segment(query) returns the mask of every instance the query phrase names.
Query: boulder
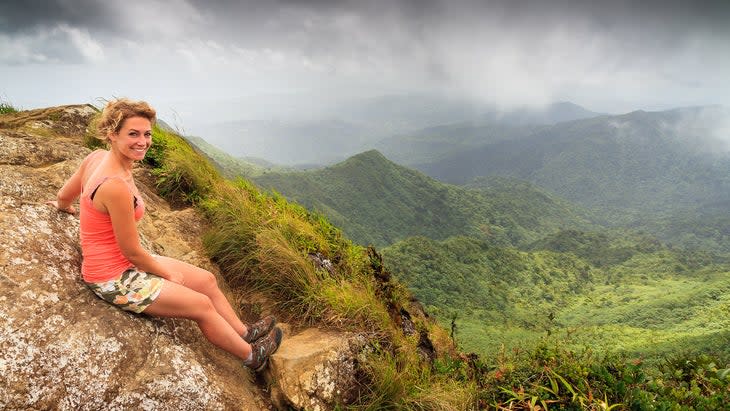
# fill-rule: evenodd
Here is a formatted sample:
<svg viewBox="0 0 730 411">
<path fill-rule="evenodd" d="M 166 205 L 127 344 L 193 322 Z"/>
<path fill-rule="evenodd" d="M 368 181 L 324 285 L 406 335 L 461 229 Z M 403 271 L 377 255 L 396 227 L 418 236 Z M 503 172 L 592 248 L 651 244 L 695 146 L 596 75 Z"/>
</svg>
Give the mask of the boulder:
<svg viewBox="0 0 730 411">
<path fill-rule="evenodd" d="M 86 126 L 96 110 L 89 106 L 67 106 L 0 116 L 0 241 L 3 245 L 0 252 L 0 388 L 0 409 L 140 409 L 173 410 L 231 409 L 254 410 L 269 408 L 269 402 L 253 382 L 250 374 L 237 359 L 208 343 L 193 323 L 187 320 L 157 319 L 121 311 L 101 301 L 84 286 L 80 279 L 80 251 L 78 243 L 78 217 L 59 212 L 43 202 L 54 198 L 57 191 L 89 151 L 79 145 Z M 203 224 L 192 210 L 173 211 L 144 184 L 142 190 L 149 215 L 139 227 L 146 245 L 155 251 L 216 270 L 203 255 L 199 239 Z M 145 179 L 145 171 L 140 169 L 140 181 Z"/>
<path fill-rule="evenodd" d="M 277 352 L 271 357 L 266 377 L 272 384 L 272 402 L 279 409 L 284 410 L 292 408 L 300 410 L 311 410 L 315 411 L 335 409 L 339 405 L 346 405 L 357 399 L 359 392 L 358 376 L 360 359 L 368 340 L 361 335 L 308 329 L 296 335 L 286 338 Z"/>
</svg>

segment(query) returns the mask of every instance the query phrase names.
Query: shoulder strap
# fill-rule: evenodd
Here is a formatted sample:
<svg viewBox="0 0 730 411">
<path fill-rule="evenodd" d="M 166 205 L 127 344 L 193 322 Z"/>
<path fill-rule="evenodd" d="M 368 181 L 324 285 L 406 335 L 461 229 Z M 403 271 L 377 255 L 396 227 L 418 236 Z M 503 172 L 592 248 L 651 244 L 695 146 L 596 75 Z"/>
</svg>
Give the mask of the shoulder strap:
<svg viewBox="0 0 730 411">
<path fill-rule="evenodd" d="M 95 186 L 92 185 L 94 188 L 89 196 L 91 200 L 93 200 L 96 193 L 100 186 L 105 182 L 110 179 L 119 179 L 122 177 L 116 176 L 106 176 L 96 180 L 99 182 L 95 184 Z"/>
</svg>

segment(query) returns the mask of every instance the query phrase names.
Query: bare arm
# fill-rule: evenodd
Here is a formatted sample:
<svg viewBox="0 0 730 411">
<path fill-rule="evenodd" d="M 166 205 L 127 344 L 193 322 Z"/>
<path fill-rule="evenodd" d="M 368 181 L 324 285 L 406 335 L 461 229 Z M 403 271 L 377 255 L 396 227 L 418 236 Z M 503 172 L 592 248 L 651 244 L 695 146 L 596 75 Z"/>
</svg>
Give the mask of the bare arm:
<svg viewBox="0 0 730 411">
<path fill-rule="evenodd" d="M 57 200 L 50 202 L 60 210 L 73 214 L 76 211 L 72 204 L 79 196 L 81 191 L 82 177 L 82 173 L 83 163 L 82 166 L 70 177 L 59 191 L 57 195 Z"/>
<path fill-rule="evenodd" d="M 123 255 L 136 267 L 140 270 L 154 274 L 179 284 L 183 284 L 183 276 L 180 272 L 169 271 L 145 250 L 141 245 L 134 216 L 133 197 L 126 183 L 117 179 L 110 179 L 97 190 L 94 200 L 100 202 L 106 209 L 111 219 L 115 237 Z"/>
<path fill-rule="evenodd" d="M 83 176 L 89 163 L 104 150 L 97 150 L 88 155 L 76 171 L 65 183 L 59 191 L 57 195 L 57 200 L 47 202 L 53 205 L 59 210 L 74 214 L 76 211 L 72 204 L 80 195 L 83 182 Z"/>
</svg>

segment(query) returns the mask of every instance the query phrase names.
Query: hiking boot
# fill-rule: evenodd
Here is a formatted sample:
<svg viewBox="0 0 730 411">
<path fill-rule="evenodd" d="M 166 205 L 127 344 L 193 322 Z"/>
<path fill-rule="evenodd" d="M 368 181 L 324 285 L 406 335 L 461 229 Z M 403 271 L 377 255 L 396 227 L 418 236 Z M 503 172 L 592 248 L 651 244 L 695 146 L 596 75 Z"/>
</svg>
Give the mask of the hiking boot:
<svg viewBox="0 0 730 411">
<path fill-rule="evenodd" d="M 283 334 L 280 328 L 274 327 L 266 336 L 259 339 L 251 345 L 252 351 L 252 358 L 250 362 L 243 364 L 257 372 L 263 370 L 267 363 L 268 358 L 277 350 L 281 342 Z"/>
<path fill-rule="evenodd" d="M 244 341 L 250 344 L 267 334 L 272 328 L 276 324 L 276 320 L 274 316 L 269 315 L 250 325 L 246 324 L 247 332 L 246 336 L 243 337 Z"/>
</svg>

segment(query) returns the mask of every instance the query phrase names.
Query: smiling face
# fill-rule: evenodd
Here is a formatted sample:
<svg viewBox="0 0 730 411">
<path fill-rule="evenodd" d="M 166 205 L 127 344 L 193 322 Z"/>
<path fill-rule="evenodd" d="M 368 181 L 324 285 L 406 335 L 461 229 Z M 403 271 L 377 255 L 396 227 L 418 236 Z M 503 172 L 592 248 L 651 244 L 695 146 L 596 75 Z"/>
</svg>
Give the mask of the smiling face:
<svg viewBox="0 0 730 411">
<path fill-rule="evenodd" d="M 119 131 L 110 135 L 110 138 L 113 149 L 131 160 L 142 160 L 152 143 L 152 129 L 150 120 L 143 117 L 130 117 L 124 121 Z"/>
</svg>

